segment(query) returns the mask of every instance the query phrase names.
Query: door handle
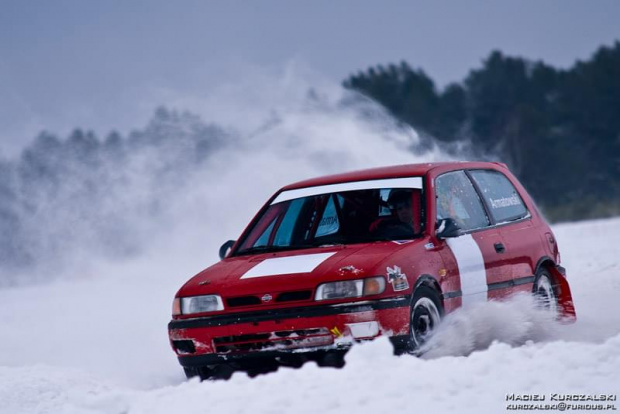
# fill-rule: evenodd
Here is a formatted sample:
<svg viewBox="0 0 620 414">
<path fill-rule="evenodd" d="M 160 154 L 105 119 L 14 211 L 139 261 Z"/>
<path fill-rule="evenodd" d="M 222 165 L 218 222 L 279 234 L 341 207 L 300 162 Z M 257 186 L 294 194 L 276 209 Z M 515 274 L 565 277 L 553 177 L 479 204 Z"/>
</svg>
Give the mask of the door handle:
<svg viewBox="0 0 620 414">
<path fill-rule="evenodd" d="M 505 246 L 501 243 L 495 243 L 494 246 L 496 252 L 499 253 L 504 253 L 505 251 Z"/>
</svg>

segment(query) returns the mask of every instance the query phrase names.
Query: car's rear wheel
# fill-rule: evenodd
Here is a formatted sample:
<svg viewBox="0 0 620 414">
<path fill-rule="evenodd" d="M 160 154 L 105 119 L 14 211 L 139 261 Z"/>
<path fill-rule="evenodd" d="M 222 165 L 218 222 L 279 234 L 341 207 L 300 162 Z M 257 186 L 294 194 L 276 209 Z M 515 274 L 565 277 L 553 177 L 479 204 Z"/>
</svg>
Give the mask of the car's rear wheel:
<svg viewBox="0 0 620 414">
<path fill-rule="evenodd" d="M 555 315 L 558 315 L 558 299 L 554 287 L 553 278 L 547 269 L 541 268 L 537 273 L 533 288 L 533 293 L 537 304 L 540 308 L 548 311 Z"/>
<path fill-rule="evenodd" d="M 416 289 L 412 302 L 410 319 L 409 340 L 409 348 L 411 352 L 416 352 L 435 332 L 441 320 L 443 313 L 443 309 L 439 293 L 433 288 L 426 286 L 421 286 Z"/>
</svg>

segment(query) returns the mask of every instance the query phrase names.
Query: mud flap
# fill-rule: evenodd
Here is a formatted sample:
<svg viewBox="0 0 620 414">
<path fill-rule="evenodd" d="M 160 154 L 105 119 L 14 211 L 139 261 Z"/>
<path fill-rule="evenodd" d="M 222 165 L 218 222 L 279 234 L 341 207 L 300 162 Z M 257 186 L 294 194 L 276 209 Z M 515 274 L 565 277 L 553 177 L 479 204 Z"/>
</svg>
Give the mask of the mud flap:
<svg viewBox="0 0 620 414">
<path fill-rule="evenodd" d="M 566 323 L 574 323 L 576 320 L 576 313 L 570 288 L 565 276 L 565 270 L 561 266 L 549 268 L 549 270 L 552 274 L 556 283 L 556 293 L 558 298 L 558 302 L 560 315 L 560 321 Z"/>
</svg>

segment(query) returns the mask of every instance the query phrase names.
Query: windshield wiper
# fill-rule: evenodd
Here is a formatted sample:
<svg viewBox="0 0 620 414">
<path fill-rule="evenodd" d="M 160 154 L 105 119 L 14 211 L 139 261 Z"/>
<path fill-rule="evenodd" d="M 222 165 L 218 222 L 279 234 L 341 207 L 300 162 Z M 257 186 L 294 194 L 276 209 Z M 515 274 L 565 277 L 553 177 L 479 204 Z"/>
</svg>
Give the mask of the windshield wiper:
<svg viewBox="0 0 620 414">
<path fill-rule="evenodd" d="M 297 250 L 314 248 L 321 247 L 331 247 L 336 246 L 343 245 L 343 243 L 339 243 L 313 242 L 315 243 L 310 243 L 294 245 L 282 246 L 275 245 L 269 246 L 256 246 L 245 249 L 237 252 L 235 255 L 241 255 L 259 253 L 265 253 L 282 251 L 291 250 Z"/>
<path fill-rule="evenodd" d="M 277 252 L 276 251 L 290 250 L 298 247 L 295 246 L 275 246 L 256 246 L 252 247 L 236 252 L 235 256 L 236 255 L 259 253 Z"/>
</svg>

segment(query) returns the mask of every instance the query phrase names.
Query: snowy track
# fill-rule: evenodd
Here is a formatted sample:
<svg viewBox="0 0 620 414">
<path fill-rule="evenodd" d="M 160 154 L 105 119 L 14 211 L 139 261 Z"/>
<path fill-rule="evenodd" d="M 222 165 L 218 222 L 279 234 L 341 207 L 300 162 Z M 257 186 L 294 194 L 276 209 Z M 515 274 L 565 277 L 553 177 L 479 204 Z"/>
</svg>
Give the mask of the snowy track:
<svg viewBox="0 0 620 414">
<path fill-rule="evenodd" d="M 369 413 L 408 410 L 421 406 L 436 412 L 505 412 L 506 393 L 561 393 L 620 394 L 620 371 L 620 259 L 617 254 L 620 241 L 620 219 L 563 224 L 555 227 L 578 313 L 578 323 L 566 326 L 542 321 L 524 297 L 505 303 L 491 303 L 453 316 L 442 332 L 436 348 L 424 358 L 392 357 L 387 339 L 356 347 L 347 356 L 347 365 L 343 370 L 321 369 L 310 363 L 299 369 L 281 369 L 276 373 L 252 379 L 238 373 L 228 382 L 185 381 L 166 340 L 170 299 L 183 279 L 194 271 L 195 263 L 178 261 L 165 268 L 152 266 L 153 257 L 98 268 L 107 278 L 86 277 L 30 287 L 0 290 L 0 325 L 3 329 L 0 344 L 0 413 L 195 413 L 358 412 Z"/>
</svg>

